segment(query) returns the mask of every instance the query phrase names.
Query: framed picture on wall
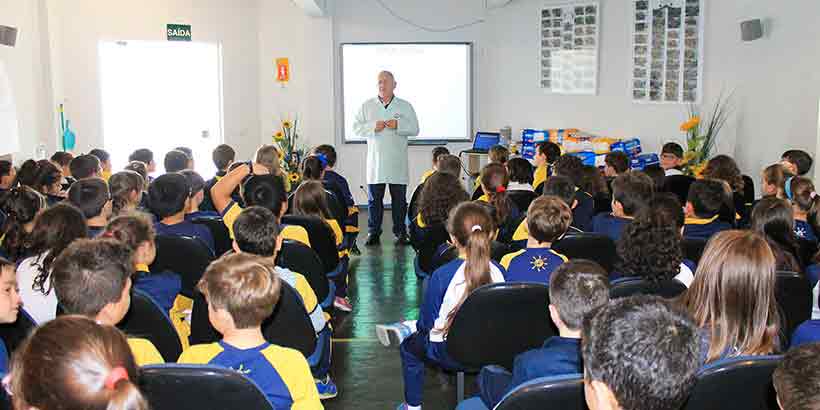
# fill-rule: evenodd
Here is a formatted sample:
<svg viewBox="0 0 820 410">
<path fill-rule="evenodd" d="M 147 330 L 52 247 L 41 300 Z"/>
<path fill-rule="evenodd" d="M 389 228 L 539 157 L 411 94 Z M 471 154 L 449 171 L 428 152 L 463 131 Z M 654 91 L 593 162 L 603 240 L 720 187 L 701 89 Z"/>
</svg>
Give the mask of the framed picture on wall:
<svg viewBox="0 0 820 410">
<path fill-rule="evenodd" d="M 538 85 L 544 92 L 557 94 L 580 95 L 596 95 L 598 86 L 598 62 L 601 15 L 599 2 L 578 2 L 563 4 L 546 4 L 541 8 L 539 18 L 539 47 Z"/>
<path fill-rule="evenodd" d="M 632 39 L 633 61 L 630 88 L 633 101 L 639 103 L 699 103 L 702 99 L 704 28 L 703 4 L 705 0 L 632 0 Z"/>
</svg>

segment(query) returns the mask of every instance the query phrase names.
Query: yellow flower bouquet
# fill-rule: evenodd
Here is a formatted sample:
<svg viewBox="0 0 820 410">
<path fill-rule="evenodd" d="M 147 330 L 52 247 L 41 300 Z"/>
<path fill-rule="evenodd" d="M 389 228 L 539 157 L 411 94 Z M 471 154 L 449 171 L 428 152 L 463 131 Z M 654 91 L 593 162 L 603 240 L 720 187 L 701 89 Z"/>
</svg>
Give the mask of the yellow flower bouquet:
<svg viewBox="0 0 820 410">
<path fill-rule="evenodd" d="M 684 171 L 687 175 L 698 177 L 704 168 L 716 144 L 718 135 L 728 119 L 731 113 L 730 103 L 732 95 L 725 95 L 721 92 L 713 109 L 709 112 L 710 116 L 707 121 L 703 121 L 696 105 L 689 105 L 688 119 L 680 125 L 680 131 L 686 133 L 686 150 L 684 154 Z"/>
<path fill-rule="evenodd" d="M 287 119 L 280 121 L 280 128 L 273 133 L 273 142 L 279 147 L 282 168 L 286 175 L 290 183 L 291 187 L 295 188 L 301 180 L 299 169 L 301 162 L 307 150 L 298 143 L 299 137 L 297 130 L 298 120 L 298 116 L 295 116 L 293 120 Z"/>
</svg>

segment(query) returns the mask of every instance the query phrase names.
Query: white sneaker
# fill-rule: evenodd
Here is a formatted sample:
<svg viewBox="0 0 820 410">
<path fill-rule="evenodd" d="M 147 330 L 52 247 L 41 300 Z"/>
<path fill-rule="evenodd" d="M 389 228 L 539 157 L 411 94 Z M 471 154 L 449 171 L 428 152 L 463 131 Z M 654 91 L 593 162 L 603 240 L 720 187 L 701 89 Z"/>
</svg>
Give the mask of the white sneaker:
<svg viewBox="0 0 820 410">
<path fill-rule="evenodd" d="M 415 332 L 415 322 L 399 322 L 390 324 L 376 325 L 376 331 L 377 337 L 382 345 L 389 348 L 392 345 L 398 346 L 410 335 Z"/>
</svg>

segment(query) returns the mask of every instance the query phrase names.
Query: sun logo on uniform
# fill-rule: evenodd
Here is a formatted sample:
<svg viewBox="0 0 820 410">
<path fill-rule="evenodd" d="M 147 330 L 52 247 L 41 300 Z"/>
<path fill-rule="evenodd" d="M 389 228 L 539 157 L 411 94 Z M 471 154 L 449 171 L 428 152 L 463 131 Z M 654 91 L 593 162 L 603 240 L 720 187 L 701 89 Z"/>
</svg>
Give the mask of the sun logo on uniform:
<svg viewBox="0 0 820 410">
<path fill-rule="evenodd" d="M 803 227 L 798 227 L 794 230 L 796 234 L 799 238 L 804 239 L 807 237 L 807 232 L 805 228 Z"/>
<path fill-rule="evenodd" d="M 546 269 L 547 267 L 547 260 L 539 256 L 534 256 L 531 261 L 531 265 L 532 269 L 538 272 L 540 272 Z"/>
<path fill-rule="evenodd" d="M 246 375 L 250 374 L 253 371 L 250 369 L 246 369 L 243 364 L 240 364 L 238 369 L 233 369 L 237 372 L 241 374 Z"/>
</svg>

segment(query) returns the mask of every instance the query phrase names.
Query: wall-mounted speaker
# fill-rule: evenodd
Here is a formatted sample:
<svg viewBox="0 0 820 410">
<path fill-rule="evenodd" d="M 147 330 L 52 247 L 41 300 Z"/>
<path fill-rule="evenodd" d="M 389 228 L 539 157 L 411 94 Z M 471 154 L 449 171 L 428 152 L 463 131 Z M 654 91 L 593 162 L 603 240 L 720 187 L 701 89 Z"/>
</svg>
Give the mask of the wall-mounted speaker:
<svg viewBox="0 0 820 410">
<path fill-rule="evenodd" d="M 742 40 L 748 42 L 757 40 L 763 37 L 763 25 L 761 19 L 754 19 L 750 20 L 741 22 L 741 32 Z"/>
<path fill-rule="evenodd" d="M 13 27 L 6 26 L 0 25 L 0 44 L 5 46 L 14 47 L 16 43 L 17 33 L 18 32 L 17 28 Z"/>
</svg>

